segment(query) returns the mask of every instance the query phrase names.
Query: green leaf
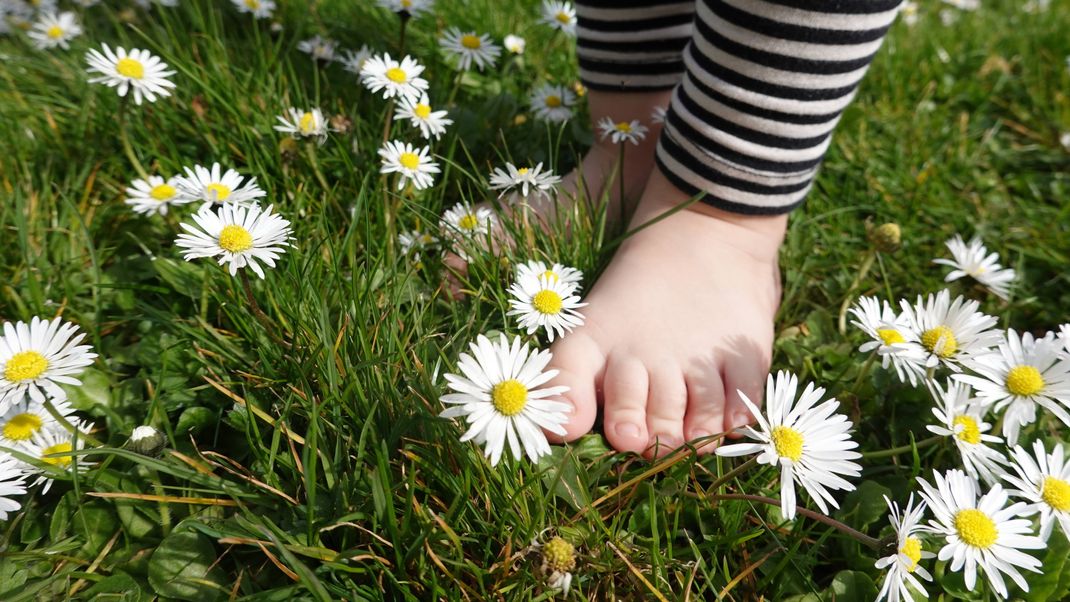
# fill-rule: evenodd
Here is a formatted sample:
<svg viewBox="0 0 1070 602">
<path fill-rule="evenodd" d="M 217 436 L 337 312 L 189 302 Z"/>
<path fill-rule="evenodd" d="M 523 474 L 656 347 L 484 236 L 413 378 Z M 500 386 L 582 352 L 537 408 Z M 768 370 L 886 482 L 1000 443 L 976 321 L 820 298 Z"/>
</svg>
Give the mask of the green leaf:
<svg viewBox="0 0 1070 602">
<path fill-rule="evenodd" d="M 104 373 L 90 367 L 85 370 L 78 378 L 82 381 L 82 386 L 68 386 L 64 388 L 68 395 L 68 400 L 74 408 L 83 411 L 90 411 L 96 407 L 110 407 L 112 403 L 112 383 Z"/>
<path fill-rule="evenodd" d="M 872 600 L 876 598 L 878 591 L 872 579 L 865 573 L 858 571 L 849 571 L 845 570 L 837 573 L 830 586 L 823 595 L 821 599 L 830 602 L 843 602 L 859 600 Z"/>
<path fill-rule="evenodd" d="M 86 555 L 94 557 L 102 550 L 107 542 L 115 533 L 118 527 L 118 521 L 109 504 L 97 501 L 80 504 L 71 521 L 74 534 L 82 539 L 84 543 L 82 548 Z"/>
<path fill-rule="evenodd" d="M 205 428 L 218 422 L 217 414 L 213 410 L 203 407 L 190 407 L 183 411 L 180 416 L 175 430 L 176 434 L 196 433 Z"/>
<path fill-rule="evenodd" d="M 1032 601 L 1065 600 L 1070 597 L 1070 544 L 1068 544 L 1066 535 L 1057 528 L 1048 542 L 1046 553 L 1041 559 L 1043 564 L 1042 573 L 1023 572 L 1030 587 L 1028 593 L 1021 593 L 1022 598 Z"/>
<path fill-rule="evenodd" d="M 573 451 L 563 446 L 554 446 L 552 453 L 539 458 L 539 469 L 543 469 L 542 478 L 545 485 L 553 490 L 555 495 L 565 501 L 576 510 L 580 510 L 591 503 L 589 482 L 586 470 Z"/>
<path fill-rule="evenodd" d="M 198 533 L 190 531 L 173 533 L 162 541 L 150 558 L 148 576 L 150 585 L 158 595 L 181 600 L 194 600 L 202 602 L 221 598 L 226 593 L 222 572 L 212 566 L 216 561 L 216 551 L 210 539 Z"/>
<path fill-rule="evenodd" d="M 845 496 L 842 507 L 837 516 L 857 529 L 864 529 L 878 521 L 884 519 L 888 512 L 888 508 L 883 496 L 893 497 L 892 490 L 874 481 L 868 480 L 862 482 L 856 489 Z"/>
<path fill-rule="evenodd" d="M 85 596 L 92 600 L 121 600 L 125 602 L 138 602 L 151 598 L 144 591 L 139 582 L 127 573 L 118 571 L 96 583 L 85 592 Z M 110 596 L 106 594 L 122 594 L 122 597 Z"/>
</svg>

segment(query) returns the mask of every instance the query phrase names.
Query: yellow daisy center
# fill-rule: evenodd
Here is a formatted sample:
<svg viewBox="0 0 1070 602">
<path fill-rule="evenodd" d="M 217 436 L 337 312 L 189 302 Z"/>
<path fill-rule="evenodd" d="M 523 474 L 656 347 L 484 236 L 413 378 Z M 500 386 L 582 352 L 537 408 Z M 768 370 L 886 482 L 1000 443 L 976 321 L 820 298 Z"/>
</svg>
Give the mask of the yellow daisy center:
<svg viewBox="0 0 1070 602">
<path fill-rule="evenodd" d="M 959 415 L 952 420 L 955 427 L 962 426 L 962 430 L 956 435 L 957 438 L 971 444 L 979 444 L 981 440 L 981 433 L 977 421 L 972 417 L 964 415 Z"/>
<path fill-rule="evenodd" d="M 30 350 L 17 353 L 10 357 L 6 363 L 4 369 L 4 375 L 5 379 L 11 382 L 18 382 L 35 379 L 45 372 L 49 364 L 48 360 L 41 354 L 35 351 Z"/>
<path fill-rule="evenodd" d="M 900 549 L 900 553 L 904 554 L 910 559 L 911 563 L 907 568 L 907 572 L 914 572 L 921 558 L 922 546 L 921 541 L 914 537 L 907 537 L 902 548 Z"/>
<path fill-rule="evenodd" d="M 417 104 L 413 112 L 418 118 L 424 120 L 428 119 L 432 111 L 431 107 L 426 104 Z"/>
<path fill-rule="evenodd" d="M 401 0 L 400 4 L 402 8 L 406 9 L 411 7 L 412 5 L 412 0 Z"/>
<path fill-rule="evenodd" d="M 402 68 L 394 67 L 386 70 L 385 75 L 389 80 L 395 83 L 400 84 L 406 83 L 407 79 L 407 74 Z"/>
<path fill-rule="evenodd" d="M 150 197 L 158 201 L 166 201 L 174 197 L 177 191 L 174 187 L 168 184 L 161 184 L 152 188 L 149 193 Z"/>
<path fill-rule="evenodd" d="M 1042 499 L 1055 510 L 1065 512 L 1070 512 L 1070 483 L 1052 476 L 1046 476 L 1043 483 L 1041 494 Z"/>
<path fill-rule="evenodd" d="M 253 246 L 253 240 L 252 236 L 247 230 L 240 226 L 231 224 L 224 227 L 219 236 L 219 246 L 225 250 L 235 254 L 249 249 Z"/>
<path fill-rule="evenodd" d="M 62 442 L 46 448 L 41 452 L 41 460 L 49 464 L 65 467 L 71 464 L 71 456 L 49 458 L 44 456 L 51 454 L 62 453 L 67 453 L 72 451 L 72 446 L 70 442 Z"/>
<path fill-rule="evenodd" d="M 803 452 L 804 438 L 802 434 L 796 430 L 786 426 L 777 426 L 772 429 L 771 438 L 777 453 L 782 457 L 788 458 L 796 463 L 801 459 Z"/>
<path fill-rule="evenodd" d="M 115 67 L 118 73 L 123 76 L 134 79 L 140 79 L 144 77 L 144 67 L 141 62 L 131 58 L 127 57 L 118 60 Z"/>
<path fill-rule="evenodd" d="M 2 430 L 3 435 L 6 439 L 16 441 L 22 441 L 30 439 L 42 426 L 43 422 L 39 416 L 31 413 L 21 413 L 10 419 L 4 426 Z"/>
<path fill-rule="evenodd" d="M 1007 375 L 1006 380 L 1006 389 L 1011 393 L 1018 396 L 1026 397 L 1034 395 L 1042 391 L 1045 386 L 1045 382 L 1041 374 L 1037 368 L 1027 365 L 1020 365 L 1010 370 Z"/>
<path fill-rule="evenodd" d="M 545 565 L 553 571 L 562 572 L 570 572 L 575 568 L 576 562 L 575 547 L 561 537 L 555 537 L 542 546 L 542 554 Z"/>
<path fill-rule="evenodd" d="M 559 11 L 555 16 L 555 18 L 558 22 L 562 24 L 567 25 L 571 23 L 571 16 L 567 13 L 563 11 Z"/>
<path fill-rule="evenodd" d="M 46 31 L 46 35 L 50 38 L 55 39 L 62 37 L 64 31 L 61 27 L 57 25 L 53 25 Z"/>
<path fill-rule="evenodd" d="M 544 273 L 543 271 L 542 277 L 546 278 L 555 283 L 559 280 L 558 275 L 552 270 L 547 269 Z"/>
<path fill-rule="evenodd" d="M 549 95 L 545 97 L 544 103 L 547 107 L 552 108 L 556 108 L 561 107 L 563 103 L 561 97 L 557 95 Z"/>
<path fill-rule="evenodd" d="M 539 313 L 553 315 L 561 312 L 563 305 L 562 297 L 557 293 L 551 290 L 544 289 L 535 294 L 532 299 L 532 305 Z"/>
<path fill-rule="evenodd" d="M 624 133 L 632 133 L 632 126 L 627 122 L 620 122 L 615 124 L 614 128 L 618 131 Z"/>
<path fill-rule="evenodd" d="M 982 511 L 975 509 L 966 509 L 958 512 L 954 518 L 954 526 L 959 536 L 966 544 L 978 548 L 986 549 L 992 546 L 998 539 L 998 531 L 995 522 Z"/>
<path fill-rule="evenodd" d="M 940 357 L 945 358 L 952 356 L 958 351 L 958 342 L 950 328 L 944 325 L 941 325 L 934 328 L 924 331 L 921 336 L 921 342 L 926 349 Z"/>
<path fill-rule="evenodd" d="M 528 394 L 528 389 L 521 383 L 513 378 L 499 383 L 493 386 L 491 393 L 492 404 L 499 413 L 507 417 L 515 415 L 522 411 L 527 402 Z"/>
<path fill-rule="evenodd" d="M 471 230 L 475 229 L 478 225 L 478 219 L 475 215 L 471 214 L 465 214 L 458 222 L 458 227 L 464 230 Z"/>
<path fill-rule="evenodd" d="M 877 333 L 884 345 L 890 345 L 905 342 L 905 339 L 901 333 L 895 329 L 887 328 L 882 329 L 878 329 Z"/>
<path fill-rule="evenodd" d="M 314 131 L 316 119 L 314 114 L 310 112 L 305 112 L 301 117 L 298 124 L 299 128 L 302 133 L 309 133 Z"/>
<path fill-rule="evenodd" d="M 246 7 L 250 9 L 259 9 L 261 4 L 259 0 L 243 0 Z"/>
<path fill-rule="evenodd" d="M 523 168 L 518 168 L 517 171 L 518 175 L 523 175 L 527 174 L 530 170 L 530 169 L 526 167 L 521 167 Z"/>
<path fill-rule="evenodd" d="M 407 169 L 411 170 L 415 170 L 419 167 L 420 161 L 419 156 L 410 152 L 405 152 L 400 154 L 398 160 L 401 165 Z"/>
<path fill-rule="evenodd" d="M 225 201 L 230 195 L 232 191 L 228 186 L 220 183 L 210 183 L 205 188 L 206 193 L 210 196 L 214 193 L 216 201 Z"/>
<path fill-rule="evenodd" d="M 469 34 L 467 35 L 463 35 L 460 39 L 460 44 L 465 48 L 471 50 L 477 50 L 481 48 L 481 42 L 480 38 L 474 35 Z"/>
</svg>

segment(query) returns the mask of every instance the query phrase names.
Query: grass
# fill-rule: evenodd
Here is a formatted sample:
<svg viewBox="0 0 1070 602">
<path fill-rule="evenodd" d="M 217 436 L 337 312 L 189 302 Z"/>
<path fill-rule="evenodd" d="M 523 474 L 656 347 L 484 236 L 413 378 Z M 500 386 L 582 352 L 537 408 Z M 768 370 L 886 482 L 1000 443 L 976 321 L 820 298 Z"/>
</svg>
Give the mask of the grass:
<svg viewBox="0 0 1070 602">
<path fill-rule="evenodd" d="M 562 261 L 594 276 L 610 257 L 597 211 L 581 211 L 572 236 L 538 234 L 535 246 L 475 260 L 463 303 L 444 297 L 439 261 L 428 253 L 422 267 L 393 257 L 385 207 L 396 205 L 398 226 L 433 228 L 441 211 L 459 200 L 482 199 L 486 174 L 506 158 L 544 162 L 565 173 L 591 138 L 581 117 L 559 130 L 521 119 L 527 91 L 538 81 L 571 82 L 577 76 L 568 41 L 533 23 L 533 2 L 440 2 L 433 16 L 410 22 L 405 47 L 428 65 L 434 100 L 441 104 L 457 85 L 451 132 L 433 147 L 445 170 L 427 193 L 397 195 L 377 173 L 385 105 L 337 66 L 318 67 L 295 49 L 297 41 L 324 32 L 350 48 L 397 49 L 397 20 L 391 13 L 350 2 L 279 2 L 280 34 L 210 0 L 184 0 L 179 8 L 147 12 L 113 2 L 84 11 L 85 33 L 69 51 L 34 51 L 23 36 L 0 38 L 0 317 L 8 321 L 61 314 L 84 328 L 100 357 L 70 396 L 107 445 L 90 455 L 94 469 L 22 499 L 24 510 L 0 525 L 0 598 L 5 600 L 88 599 L 412 600 L 453 599 L 545 600 L 551 597 L 531 542 L 559 534 L 579 548 L 572 599 L 872 599 L 875 554 L 817 521 L 780 522 L 777 510 L 749 502 L 710 500 L 711 487 L 732 465 L 682 451 L 654 463 L 611 451 L 597 430 L 536 465 L 508 460 L 493 470 L 476 447 L 458 442 L 458 426 L 437 418 L 442 379 L 475 334 L 506 328 L 508 264 L 535 256 Z M 910 450 L 911 441 L 927 437 L 928 400 L 878 370 L 860 377 L 859 334 L 837 329 L 839 307 L 863 293 L 895 299 L 940 290 L 944 271 L 930 264 L 952 234 L 979 235 L 1023 276 L 1009 304 L 957 282 L 952 289 L 978 296 L 1003 325 L 1041 333 L 1064 321 L 1070 302 L 1070 155 L 1057 141 L 1070 127 L 1069 12 L 1025 13 L 1013 2 L 999 0 L 945 28 L 929 4 L 914 29 L 897 23 L 843 121 L 811 198 L 795 215 L 782 254 L 784 289 L 774 364 L 828 387 L 857 423 L 856 438 L 867 453 L 908 445 L 907 452 L 864 461 L 866 471 L 835 516 L 875 537 L 887 532 L 882 493 L 899 499 L 922 470 L 954 466 L 953 449 L 940 445 Z M 184 263 L 173 246 L 176 221 L 135 216 L 120 201 L 136 174 L 119 143 L 120 101 L 110 89 L 87 84 L 82 55 L 102 42 L 152 49 L 177 71 L 175 97 L 126 111 L 131 146 L 149 171 L 175 175 L 182 166 L 220 161 L 257 177 L 269 200 L 294 223 L 296 246 L 253 292 L 274 328 L 257 322 L 237 281 L 209 262 Z M 528 53 L 493 73 L 457 78 L 436 50 L 435 37 L 445 24 L 528 38 Z M 285 107 L 315 105 L 352 123 L 321 147 L 293 143 L 270 129 Z M 1070 588 L 1066 541 L 1056 534 L 1027 600 L 1056 599 Z M 854 282 L 868 251 L 866 223 L 900 223 L 904 246 Z M 167 448 L 158 458 L 139 456 L 123 447 L 133 427 L 151 423 L 167 434 Z M 776 472 L 757 468 L 716 490 L 776 496 Z M 984 591 L 970 592 L 941 565 L 934 570 L 945 599 L 992 599 Z M 1066 438 L 1058 421 L 1043 421 L 1033 434 L 1051 441 Z"/>
</svg>

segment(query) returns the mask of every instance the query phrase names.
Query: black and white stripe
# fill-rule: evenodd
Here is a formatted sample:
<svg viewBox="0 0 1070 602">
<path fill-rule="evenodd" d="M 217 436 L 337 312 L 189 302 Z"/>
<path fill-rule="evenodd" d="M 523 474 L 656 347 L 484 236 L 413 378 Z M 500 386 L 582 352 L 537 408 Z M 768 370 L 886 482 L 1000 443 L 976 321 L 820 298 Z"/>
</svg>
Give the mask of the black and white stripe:
<svg viewBox="0 0 1070 602">
<path fill-rule="evenodd" d="M 899 0 L 698 0 L 688 45 L 682 52 L 683 79 L 676 88 L 656 155 L 660 168 L 675 185 L 690 194 L 706 193 L 705 202 L 734 212 L 758 214 L 784 213 L 796 207 L 806 196 L 843 110 L 850 102 L 898 10 Z M 591 84 L 625 83 L 624 90 L 644 87 L 628 85 L 650 77 L 641 44 L 630 53 L 600 54 L 600 60 L 615 67 L 612 71 L 581 63 L 581 75 Z M 629 5 L 636 31 L 648 32 L 640 7 Z M 621 77 L 630 56 L 641 66 L 635 79 Z M 656 54 L 660 65 L 673 63 L 665 54 Z M 665 4 L 648 3 L 648 10 L 660 9 Z M 625 28 L 623 21 L 615 20 L 619 32 Z M 579 45 L 583 48 L 585 31 L 581 29 Z"/>
</svg>

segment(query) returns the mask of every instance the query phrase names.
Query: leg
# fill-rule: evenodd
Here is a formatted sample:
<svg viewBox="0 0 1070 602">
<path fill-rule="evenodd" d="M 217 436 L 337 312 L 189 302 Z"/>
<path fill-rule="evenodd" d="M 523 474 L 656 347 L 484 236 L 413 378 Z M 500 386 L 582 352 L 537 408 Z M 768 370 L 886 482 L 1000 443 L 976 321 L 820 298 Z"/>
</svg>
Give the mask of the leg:
<svg viewBox="0 0 1070 602">
<path fill-rule="evenodd" d="M 790 210 L 799 205 L 807 194 L 841 112 L 848 104 L 897 11 L 898 0 L 699 0 L 692 39 L 685 55 L 686 75 L 674 94 L 656 154 L 657 168 L 648 183 L 631 226 L 635 227 L 700 193 L 702 201 L 631 236 L 588 295 L 587 324 L 553 346 L 555 367 L 563 371 L 557 382 L 571 386 L 568 398 L 576 408 L 567 439 L 589 431 L 598 401 L 604 404 L 606 437 L 617 450 L 660 453 L 690 439 L 726 431 L 750 421 L 737 390 L 758 401 L 770 362 L 774 316 L 780 296 L 777 256 Z"/>
</svg>

